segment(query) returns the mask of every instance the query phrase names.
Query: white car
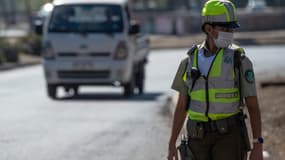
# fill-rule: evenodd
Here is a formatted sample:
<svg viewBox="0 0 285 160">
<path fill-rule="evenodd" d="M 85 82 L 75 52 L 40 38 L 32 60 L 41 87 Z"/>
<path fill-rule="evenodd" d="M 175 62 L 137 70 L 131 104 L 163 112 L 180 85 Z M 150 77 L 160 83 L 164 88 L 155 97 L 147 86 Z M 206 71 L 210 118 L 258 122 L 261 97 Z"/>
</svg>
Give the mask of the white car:
<svg viewBox="0 0 285 160">
<path fill-rule="evenodd" d="M 149 40 L 146 35 L 139 33 L 139 25 L 131 21 L 128 2 L 125 0 L 53 0 L 53 9 L 46 21 L 43 31 L 43 63 L 47 87 L 48 96 L 53 99 L 57 98 L 57 87 L 62 86 L 66 91 L 73 90 L 75 95 L 78 93 L 78 87 L 84 85 L 98 85 L 121 86 L 124 88 L 124 95 L 128 97 L 134 94 L 135 88 L 138 88 L 139 94 L 144 92 L 145 66 L 149 49 Z"/>
</svg>

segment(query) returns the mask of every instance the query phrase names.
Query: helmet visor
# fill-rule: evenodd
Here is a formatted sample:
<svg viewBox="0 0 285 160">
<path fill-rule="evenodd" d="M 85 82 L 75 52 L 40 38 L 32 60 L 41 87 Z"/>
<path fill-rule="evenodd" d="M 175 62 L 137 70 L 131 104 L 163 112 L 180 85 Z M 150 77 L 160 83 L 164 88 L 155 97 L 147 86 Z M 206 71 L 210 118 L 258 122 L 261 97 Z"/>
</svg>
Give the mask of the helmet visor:
<svg viewBox="0 0 285 160">
<path fill-rule="evenodd" d="M 240 24 L 238 22 L 234 21 L 230 22 L 213 22 L 210 24 L 214 25 L 219 26 L 226 28 L 240 28 Z"/>
</svg>

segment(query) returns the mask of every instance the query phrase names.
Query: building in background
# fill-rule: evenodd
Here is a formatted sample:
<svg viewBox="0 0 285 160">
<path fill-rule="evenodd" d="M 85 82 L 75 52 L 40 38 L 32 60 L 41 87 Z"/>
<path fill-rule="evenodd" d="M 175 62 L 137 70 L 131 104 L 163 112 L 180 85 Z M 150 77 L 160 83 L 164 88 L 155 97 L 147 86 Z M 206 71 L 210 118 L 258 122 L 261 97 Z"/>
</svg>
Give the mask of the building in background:
<svg viewBox="0 0 285 160">
<path fill-rule="evenodd" d="M 143 31 L 148 33 L 169 34 L 185 35 L 185 34 L 201 32 L 201 20 L 200 14 L 203 4 L 208 0 L 130 0 L 131 8 L 135 14 L 137 19 L 141 22 Z M 283 7 L 285 7 L 285 0 L 230 0 L 235 4 L 239 11 L 238 14 L 242 14 L 238 16 L 242 26 L 239 30 L 242 31 L 256 30 L 281 29 L 285 28 L 285 21 L 281 18 L 285 16 L 285 12 Z M 273 22 L 264 21 L 265 18 Z M 251 23 L 254 21 L 256 23 Z M 275 24 L 274 26 L 271 24 Z"/>
<path fill-rule="evenodd" d="M 208 0 L 130 0 L 130 2 L 132 5 L 133 9 L 137 11 L 156 10 L 164 10 L 162 11 L 169 10 L 178 10 L 182 9 L 189 10 L 198 10 L 202 8 L 202 5 Z M 231 0 L 236 6 L 238 8 L 245 8 L 250 2 L 251 1 L 257 2 L 259 1 L 263 1 L 270 6 L 278 6 L 283 5 L 284 7 L 285 1 L 284 2 L 281 0 Z"/>
<path fill-rule="evenodd" d="M 2 29 L 6 29 L 12 27 L 18 26 L 22 27 L 23 26 L 27 26 L 27 25 L 31 19 L 31 16 L 33 16 L 33 13 L 39 9 L 41 5 L 50 1 L 51 0 L 0 0 L 0 30 Z"/>
<path fill-rule="evenodd" d="M 142 25 L 142 30 L 148 33 L 171 34 L 180 34 L 200 32 L 200 28 L 201 22 L 200 17 L 200 13 L 202 6 L 206 0 L 129 0 L 131 10 L 134 12 L 135 17 Z M 36 11 L 44 4 L 53 0 L 0 0 L 0 30 L 4 28 L 8 28 L 12 26 L 22 26 L 22 24 L 27 24 L 31 23 L 32 16 L 34 16 Z M 261 19 L 262 20 L 257 19 L 259 29 L 268 29 L 270 24 L 276 24 L 275 22 L 264 24 L 262 18 L 264 15 L 260 14 L 267 5 L 267 8 L 275 8 L 270 11 L 277 12 L 281 12 L 274 18 L 278 23 L 277 28 L 283 27 L 283 23 L 281 24 L 278 18 L 284 17 L 283 9 L 277 9 L 285 6 L 285 0 L 231 0 L 241 10 L 242 14 L 249 14 Z M 245 24 L 243 30 L 254 29 L 257 27 L 253 24 L 247 24 L 246 20 L 243 20 L 242 18 L 247 16 L 241 16 L 241 23 Z M 270 18 L 271 16 L 265 15 L 265 17 Z"/>
</svg>

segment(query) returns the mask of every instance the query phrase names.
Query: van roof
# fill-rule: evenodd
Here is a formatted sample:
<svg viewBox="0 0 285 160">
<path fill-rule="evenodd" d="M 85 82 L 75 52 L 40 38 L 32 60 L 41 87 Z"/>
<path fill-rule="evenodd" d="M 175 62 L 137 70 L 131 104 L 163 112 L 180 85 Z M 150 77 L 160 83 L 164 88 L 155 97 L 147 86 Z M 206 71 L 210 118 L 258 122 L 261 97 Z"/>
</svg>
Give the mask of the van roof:
<svg viewBox="0 0 285 160">
<path fill-rule="evenodd" d="M 83 3 L 88 4 L 92 3 L 105 4 L 116 4 L 123 5 L 127 3 L 129 1 L 127 0 L 54 0 L 53 3 L 55 5 L 73 4 L 85 4 Z"/>
</svg>

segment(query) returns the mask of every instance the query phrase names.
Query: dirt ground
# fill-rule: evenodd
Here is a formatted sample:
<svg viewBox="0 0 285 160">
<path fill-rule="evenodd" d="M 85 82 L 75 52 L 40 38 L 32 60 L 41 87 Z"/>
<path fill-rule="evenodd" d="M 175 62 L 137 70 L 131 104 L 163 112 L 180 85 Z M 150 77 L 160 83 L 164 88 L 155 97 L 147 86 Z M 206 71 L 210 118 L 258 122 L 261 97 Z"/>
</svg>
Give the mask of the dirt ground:
<svg viewBox="0 0 285 160">
<path fill-rule="evenodd" d="M 270 155 L 271 156 L 267 159 L 274 160 L 284 160 L 285 158 L 285 123 L 285 104 L 285 86 L 269 86 L 264 88 L 258 87 L 258 96 L 261 110 L 263 126 L 263 135 L 265 139 L 264 150 L 268 151 Z"/>
<path fill-rule="evenodd" d="M 236 32 L 235 35 L 235 42 L 236 44 L 245 45 L 265 45 L 274 44 L 272 45 L 281 44 L 285 44 L 285 29 L 281 29 L 283 30 L 262 31 L 250 32 Z M 202 42 L 205 38 L 205 34 L 201 32 L 201 33 L 194 34 L 188 35 L 175 36 L 171 35 L 151 35 L 150 38 L 150 46 L 152 49 L 179 48 L 188 48 L 195 44 Z"/>
</svg>

